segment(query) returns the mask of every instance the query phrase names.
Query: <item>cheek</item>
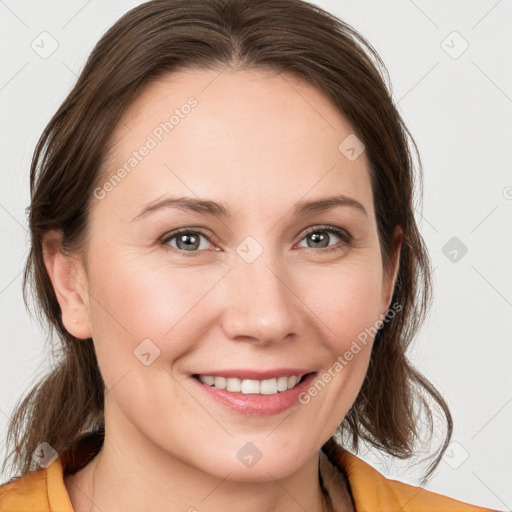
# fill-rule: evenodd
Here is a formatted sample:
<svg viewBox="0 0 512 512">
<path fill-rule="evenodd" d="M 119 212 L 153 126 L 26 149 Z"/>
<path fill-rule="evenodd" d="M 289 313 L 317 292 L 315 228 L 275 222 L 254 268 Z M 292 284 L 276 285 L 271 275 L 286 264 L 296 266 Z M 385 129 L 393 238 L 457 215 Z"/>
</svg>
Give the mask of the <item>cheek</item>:
<svg viewBox="0 0 512 512">
<path fill-rule="evenodd" d="M 305 412 L 309 418 L 313 418 L 331 433 L 335 430 L 349 411 L 359 392 L 365 376 L 370 358 L 373 339 L 377 330 L 380 313 L 382 276 L 380 263 L 376 257 L 349 262 L 327 272 L 322 269 L 309 275 L 307 281 L 316 285 L 312 288 L 310 284 L 304 301 L 314 313 L 310 317 L 317 316 L 315 327 L 323 332 L 322 341 L 327 353 L 324 366 L 308 389 L 298 399 L 305 407 Z"/>
<path fill-rule="evenodd" d="M 363 260 L 355 261 L 328 270 L 322 269 L 310 273 L 303 283 L 305 301 L 325 325 L 326 332 L 330 334 L 331 346 L 334 352 L 338 354 L 344 352 L 351 343 L 361 333 L 375 325 L 376 321 L 380 318 L 382 298 L 382 270 L 379 261 L 375 258 L 368 258 Z"/>
<path fill-rule="evenodd" d="M 118 255 L 114 258 L 104 258 L 105 264 L 92 266 L 90 271 L 91 317 L 94 338 L 100 363 L 105 372 L 105 382 L 118 379 L 130 368 L 140 370 L 141 364 L 134 356 L 140 346 L 148 349 L 151 356 L 166 356 L 155 360 L 156 365 L 165 359 L 170 363 L 188 350 L 191 344 L 206 332 L 208 324 L 204 319 L 211 316 L 208 310 L 210 302 L 204 298 L 224 274 L 224 269 L 200 271 L 192 267 L 172 267 L 154 258 L 123 256 Z"/>
<path fill-rule="evenodd" d="M 147 255 L 123 253 L 106 255 L 102 249 L 102 258 L 90 259 L 104 263 L 91 266 L 90 278 L 91 290 L 91 316 L 98 357 L 107 386 L 115 382 L 130 370 L 142 371 L 141 362 L 135 357 L 139 346 L 148 348 L 151 358 L 155 357 L 154 369 L 164 364 L 170 366 L 183 355 L 193 350 L 201 339 L 206 339 L 215 322 L 240 293 L 239 285 L 228 278 L 226 282 L 218 286 L 229 269 L 220 265 L 171 265 L 168 259 Z M 318 348 L 334 362 L 337 356 L 348 350 L 352 341 L 378 320 L 381 297 L 381 269 L 378 255 L 368 253 L 365 257 L 345 258 L 336 263 L 302 263 L 289 268 L 285 279 L 293 293 L 301 300 L 291 298 L 304 316 L 302 337 L 311 335 L 318 340 Z M 366 358 L 361 353 L 357 360 L 361 366 Z"/>
</svg>

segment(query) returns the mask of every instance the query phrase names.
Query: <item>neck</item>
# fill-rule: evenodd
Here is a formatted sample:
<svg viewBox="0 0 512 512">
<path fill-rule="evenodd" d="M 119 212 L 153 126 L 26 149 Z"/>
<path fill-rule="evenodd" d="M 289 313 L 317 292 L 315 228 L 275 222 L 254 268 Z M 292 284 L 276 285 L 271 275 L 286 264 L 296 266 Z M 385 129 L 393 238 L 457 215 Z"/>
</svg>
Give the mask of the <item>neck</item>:
<svg viewBox="0 0 512 512">
<path fill-rule="evenodd" d="M 90 512 L 100 510 L 131 512 L 143 509 L 148 512 L 175 510 L 211 512 L 221 509 L 227 512 L 240 510 L 240 503 L 244 504 L 244 511 L 251 512 L 271 511 L 276 512 L 291 512 L 307 510 L 318 512 L 329 512 L 329 498 L 326 503 L 318 478 L 319 464 L 319 454 L 315 454 L 301 467 L 284 478 L 276 479 L 271 477 L 259 482 L 247 482 L 233 481 L 228 473 L 222 478 L 218 478 L 167 455 L 163 456 L 160 450 L 139 442 L 131 444 L 135 449 L 129 449 L 119 442 L 111 443 L 107 432 L 102 449 L 90 463 L 74 475 L 70 476 L 67 483 L 68 491 L 75 512 Z"/>
</svg>

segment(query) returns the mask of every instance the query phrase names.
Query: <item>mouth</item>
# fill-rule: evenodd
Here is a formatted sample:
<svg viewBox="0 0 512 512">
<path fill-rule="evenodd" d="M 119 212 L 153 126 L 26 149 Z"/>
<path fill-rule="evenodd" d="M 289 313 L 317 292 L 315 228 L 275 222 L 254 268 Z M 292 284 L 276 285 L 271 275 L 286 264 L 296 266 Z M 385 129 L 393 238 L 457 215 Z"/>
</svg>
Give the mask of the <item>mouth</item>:
<svg viewBox="0 0 512 512">
<path fill-rule="evenodd" d="M 232 412 L 255 416 L 265 416 L 274 415 L 300 404 L 299 397 L 307 390 L 314 380 L 317 372 L 296 372 L 291 375 L 281 375 L 263 379 L 252 379 L 236 377 L 228 377 L 224 375 L 217 375 L 195 374 L 191 375 L 193 382 L 197 383 L 201 392 L 207 397 Z"/>
<path fill-rule="evenodd" d="M 203 384 L 219 390 L 226 390 L 230 392 L 248 394 L 273 395 L 287 391 L 294 388 L 302 382 L 309 373 L 291 375 L 283 375 L 267 379 L 253 379 L 233 377 L 228 377 L 216 375 L 206 375 L 196 374 L 192 376 Z"/>
</svg>

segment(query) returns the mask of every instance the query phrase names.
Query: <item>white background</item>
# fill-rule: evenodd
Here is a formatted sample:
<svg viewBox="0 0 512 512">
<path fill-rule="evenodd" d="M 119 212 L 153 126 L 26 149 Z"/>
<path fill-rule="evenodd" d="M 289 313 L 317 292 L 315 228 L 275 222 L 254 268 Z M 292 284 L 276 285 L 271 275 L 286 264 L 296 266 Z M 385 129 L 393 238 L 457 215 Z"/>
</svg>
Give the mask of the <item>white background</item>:
<svg viewBox="0 0 512 512">
<path fill-rule="evenodd" d="M 384 60 L 390 72 L 395 100 L 420 149 L 424 165 L 425 181 L 423 210 L 418 212 L 422 233 L 430 250 L 434 268 L 435 294 L 430 316 L 413 347 L 410 357 L 443 393 L 454 415 L 454 443 L 426 488 L 467 502 L 504 510 L 512 510 L 512 282 L 512 164 L 512 4 L 511 0 L 449 1 L 396 0 L 383 2 L 364 0 L 333 0 L 314 2 L 350 23 L 371 41 Z M 0 320 L 2 332 L 0 359 L 0 433 L 2 437 L 14 404 L 49 366 L 44 332 L 25 312 L 21 292 L 22 270 L 28 247 L 25 210 L 29 203 L 29 163 L 37 140 L 47 122 L 68 93 L 94 44 L 118 17 L 138 2 L 114 0 L 62 1 L 0 0 L 0 246 Z M 416 485 L 418 472 L 402 463 L 387 465 L 374 454 L 361 452 L 361 456 L 387 475 Z M 454 236 L 467 247 L 467 253 L 455 263 L 443 253 L 443 247 Z M 40 34 L 46 30 L 59 46 L 49 58 L 41 58 L 31 47 L 45 37 L 47 50 L 52 40 Z"/>
</svg>

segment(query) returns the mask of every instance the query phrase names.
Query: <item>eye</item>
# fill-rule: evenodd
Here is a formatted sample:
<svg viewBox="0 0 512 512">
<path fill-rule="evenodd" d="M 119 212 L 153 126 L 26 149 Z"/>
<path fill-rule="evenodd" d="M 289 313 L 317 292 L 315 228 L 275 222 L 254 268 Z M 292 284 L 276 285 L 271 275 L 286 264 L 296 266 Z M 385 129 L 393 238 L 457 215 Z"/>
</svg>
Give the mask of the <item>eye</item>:
<svg viewBox="0 0 512 512">
<path fill-rule="evenodd" d="M 160 244 L 168 249 L 180 252 L 186 256 L 195 256 L 206 250 L 211 242 L 206 234 L 200 230 L 196 230 L 189 228 L 183 228 L 167 234 L 161 241 Z M 307 248 L 315 250 L 318 249 L 325 249 L 322 252 L 341 249 L 351 242 L 352 238 L 350 234 L 342 229 L 331 226 L 315 226 L 307 231 L 303 237 L 303 240 L 311 241 L 311 246 L 308 242 Z M 333 237 L 339 239 L 338 243 L 334 245 L 329 245 Z"/>
<path fill-rule="evenodd" d="M 172 232 L 166 236 L 160 243 L 163 245 L 179 251 L 192 253 L 186 256 L 192 256 L 197 252 L 201 252 L 208 248 L 209 240 L 207 236 L 203 232 L 186 228 Z M 202 243 L 202 239 L 206 240 L 208 243 Z"/>
<path fill-rule="evenodd" d="M 303 238 L 307 241 L 311 241 L 311 245 L 308 244 L 307 248 L 316 249 L 326 249 L 327 251 L 339 249 L 350 243 L 352 239 L 351 235 L 342 229 L 331 226 L 317 226 L 308 230 Z M 341 244 L 329 245 L 329 244 L 333 236 L 341 241 Z"/>
</svg>

